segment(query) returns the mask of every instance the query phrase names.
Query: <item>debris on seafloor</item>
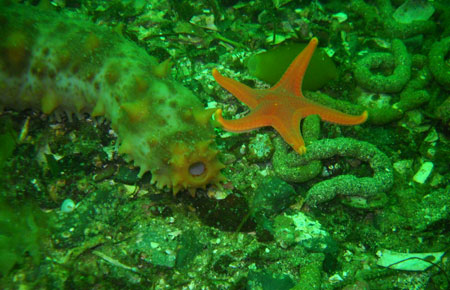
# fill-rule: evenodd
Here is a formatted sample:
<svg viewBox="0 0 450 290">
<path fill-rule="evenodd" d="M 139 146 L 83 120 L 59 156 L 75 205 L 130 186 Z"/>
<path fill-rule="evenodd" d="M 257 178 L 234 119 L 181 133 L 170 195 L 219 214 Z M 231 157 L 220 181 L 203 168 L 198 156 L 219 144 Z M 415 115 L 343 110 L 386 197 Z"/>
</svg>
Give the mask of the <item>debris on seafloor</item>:
<svg viewBox="0 0 450 290">
<path fill-rule="evenodd" d="M 429 19 L 433 14 L 435 10 L 433 6 L 429 1 L 415 0 L 406 0 L 402 5 L 397 8 L 393 15 L 394 19 L 399 23 L 409 24 L 415 21 L 424 21 Z"/>
<path fill-rule="evenodd" d="M 413 178 L 414 181 L 420 184 L 424 184 L 428 178 L 431 173 L 433 169 L 434 165 L 433 163 L 428 161 L 429 162 L 424 162 L 416 173 Z"/>
<path fill-rule="evenodd" d="M 378 258 L 377 265 L 385 267 L 398 270 L 413 271 L 423 271 L 427 269 L 440 261 L 445 252 L 423 253 L 401 253 L 383 249 L 377 252 Z"/>
</svg>

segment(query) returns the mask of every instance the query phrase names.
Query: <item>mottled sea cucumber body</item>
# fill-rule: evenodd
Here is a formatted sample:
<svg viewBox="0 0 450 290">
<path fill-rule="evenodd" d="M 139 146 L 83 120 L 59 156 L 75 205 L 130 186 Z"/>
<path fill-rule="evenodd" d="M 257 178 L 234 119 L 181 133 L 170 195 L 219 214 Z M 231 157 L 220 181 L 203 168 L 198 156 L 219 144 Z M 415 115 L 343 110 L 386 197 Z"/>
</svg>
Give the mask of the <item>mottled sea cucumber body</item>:
<svg viewBox="0 0 450 290">
<path fill-rule="evenodd" d="M 120 144 L 119 151 L 141 168 L 140 175 L 151 170 L 152 180 L 160 187 L 169 186 L 175 193 L 182 189 L 187 189 L 193 194 L 197 188 L 217 183 L 223 179 L 219 171 L 223 166 L 217 159 L 217 150 L 211 149 L 214 133 L 209 121 L 212 111 L 204 110 L 200 101 L 187 89 L 176 82 L 159 77 L 156 71 L 157 61 L 139 46 L 107 28 L 76 17 L 50 11 L 42 11 L 35 7 L 16 4 L 0 4 L 0 52 L 0 113 L 4 107 L 19 110 L 30 108 L 41 110 L 47 114 L 53 113 L 57 114 L 88 113 L 94 116 L 105 116 L 111 123 L 112 128 L 117 132 Z"/>
</svg>

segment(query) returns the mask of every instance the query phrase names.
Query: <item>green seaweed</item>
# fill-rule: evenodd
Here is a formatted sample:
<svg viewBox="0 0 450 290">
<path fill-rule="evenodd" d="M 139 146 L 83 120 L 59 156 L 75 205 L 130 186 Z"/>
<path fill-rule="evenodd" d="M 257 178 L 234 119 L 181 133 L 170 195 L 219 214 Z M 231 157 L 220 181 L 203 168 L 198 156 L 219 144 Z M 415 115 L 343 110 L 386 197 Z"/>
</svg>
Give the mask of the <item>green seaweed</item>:
<svg viewBox="0 0 450 290">
<path fill-rule="evenodd" d="M 2 258 L 0 265 L 0 276 L 6 276 L 13 268 L 17 264 L 25 263 L 25 258 L 27 254 L 31 257 L 31 261 L 37 266 L 40 262 L 42 257 L 41 248 L 42 242 L 46 232 L 44 225 L 45 219 L 41 210 L 31 203 L 20 203 L 12 204 L 0 198 L 0 255 Z"/>
<path fill-rule="evenodd" d="M 250 74 L 272 85 L 274 85 L 281 77 L 295 57 L 306 47 L 307 43 L 290 43 L 288 44 L 281 45 L 275 48 L 252 56 L 248 59 L 247 66 Z M 303 90 L 317 90 L 321 88 L 330 81 L 337 79 L 338 73 L 336 66 L 328 55 L 321 49 L 317 49 L 312 57 L 309 65 L 306 71 L 303 83 Z"/>
<path fill-rule="evenodd" d="M 0 133 L 0 172 L 8 159 L 12 154 L 16 146 L 17 135 L 15 131 L 13 130 L 12 125 L 12 121 L 7 117 L 5 117 L 0 119 Z"/>
</svg>

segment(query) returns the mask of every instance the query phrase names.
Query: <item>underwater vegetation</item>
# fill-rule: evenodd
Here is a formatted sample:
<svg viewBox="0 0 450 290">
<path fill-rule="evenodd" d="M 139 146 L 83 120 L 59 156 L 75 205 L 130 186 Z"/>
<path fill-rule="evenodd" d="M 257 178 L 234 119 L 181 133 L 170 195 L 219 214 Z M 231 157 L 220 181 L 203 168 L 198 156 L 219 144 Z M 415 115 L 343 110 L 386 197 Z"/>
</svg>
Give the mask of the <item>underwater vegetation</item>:
<svg viewBox="0 0 450 290">
<path fill-rule="evenodd" d="M 227 1 L 85 0 L 0 0 L 0 219 L 0 284 L 2 289 L 346 289 L 448 289 L 450 273 L 449 251 L 450 189 L 450 8 L 445 0 L 401 0 L 303 1 L 281 0 Z"/>
<path fill-rule="evenodd" d="M 36 267 L 44 257 L 43 250 L 44 244 L 47 238 L 46 227 L 47 229 L 45 214 L 37 207 L 30 203 L 25 203 L 21 204 L 16 202 L 8 202 L 2 198 L 0 201 L 0 255 L 2 258 L 2 262 L 0 266 L 0 272 L 1 276 L 6 276 L 15 266 L 19 266 L 28 260 Z"/>
<path fill-rule="evenodd" d="M 12 127 L 12 123 L 10 119 L 8 118 L 1 118 L 0 121 L 1 127 L 2 129 L 0 133 L 0 173 L 5 163 L 12 155 L 16 145 L 17 134 L 15 132 Z"/>
<path fill-rule="evenodd" d="M 247 66 L 250 74 L 271 85 L 274 85 L 281 77 L 295 57 L 306 47 L 306 44 L 294 43 L 290 43 L 288 44 L 280 45 L 268 51 L 253 55 L 248 58 Z M 338 75 L 337 69 L 329 56 L 322 50 L 318 48 L 312 56 L 303 80 L 302 87 L 305 90 L 318 90 L 331 81 L 337 79 Z"/>
</svg>

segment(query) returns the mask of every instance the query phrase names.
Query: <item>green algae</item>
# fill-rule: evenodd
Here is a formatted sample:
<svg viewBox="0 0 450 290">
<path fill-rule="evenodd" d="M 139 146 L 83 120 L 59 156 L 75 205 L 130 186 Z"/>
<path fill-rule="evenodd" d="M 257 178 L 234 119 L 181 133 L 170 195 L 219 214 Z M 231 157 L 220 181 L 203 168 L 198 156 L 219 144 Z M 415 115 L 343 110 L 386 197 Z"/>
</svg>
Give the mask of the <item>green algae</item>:
<svg viewBox="0 0 450 290">
<path fill-rule="evenodd" d="M 300 275 L 300 279 L 295 287 L 291 288 L 291 290 L 314 289 L 320 289 L 321 279 L 321 270 L 323 266 L 321 260 L 317 260 L 300 267 L 299 273 Z"/>
<path fill-rule="evenodd" d="M 11 120 L 7 117 L 2 117 L 0 120 L 0 173 L 6 161 L 11 157 L 14 150 L 16 146 L 17 134 L 13 129 L 13 124 Z"/>
<path fill-rule="evenodd" d="M 286 210 L 294 201 L 296 194 L 295 189 L 290 185 L 278 177 L 270 177 L 265 179 L 261 182 L 256 190 L 255 195 L 251 203 L 251 214 L 259 224 L 261 227 L 266 221 L 266 220 Z"/>
<path fill-rule="evenodd" d="M 255 271 L 251 270 L 248 275 L 248 280 L 247 289 L 251 289 L 274 290 L 283 290 L 292 288 L 295 284 L 289 276 L 285 274 L 277 275 L 271 272 L 267 271 Z"/>
<path fill-rule="evenodd" d="M 308 45 L 304 43 L 288 43 L 258 54 L 253 55 L 248 59 L 247 66 L 250 74 L 272 85 L 273 85 L 279 80 L 290 64 L 301 51 Z M 319 48 L 315 52 L 312 57 L 309 65 L 306 71 L 302 86 L 303 90 L 317 90 L 323 87 L 329 82 L 337 79 L 338 73 L 336 66 L 331 59 L 325 52 L 325 51 Z"/>
<path fill-rule="evenodd" d="M 17 203 L 12 204 L 2 198 L 0 201 L 0 255 L 2 258 L 0 265 L 0 276 L 6 276 L 16 265 L 25 263 L 27 255 L 31 258 L 31 262 L 35 265 L 39 264 L 43 256 L 42 251 L 43 239 L 46 233 L 45 226 L 45 216 L 40 209 L 31 203 Z"/>
</svg>

